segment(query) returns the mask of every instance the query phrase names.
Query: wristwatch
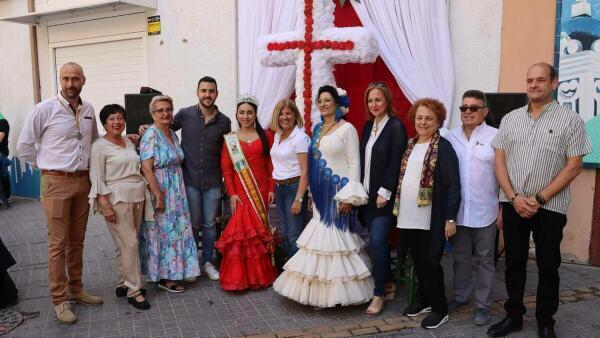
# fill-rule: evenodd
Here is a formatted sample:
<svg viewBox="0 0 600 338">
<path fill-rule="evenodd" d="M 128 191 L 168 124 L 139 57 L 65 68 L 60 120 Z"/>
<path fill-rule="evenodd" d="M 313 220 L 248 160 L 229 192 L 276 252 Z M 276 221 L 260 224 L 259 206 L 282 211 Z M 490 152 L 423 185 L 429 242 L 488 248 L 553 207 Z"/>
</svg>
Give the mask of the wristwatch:
<svg viewBox="0 0 600 338">
<path fill-rule="evenodd" d="M 535 196 L 536 201 L 541 205 L 543 206 L 544 205 L 548 202 L 547 201 L 541 194 L 541 193 L 538 192 Z"/>
<path fill-rule="evenodd" d="M 301 203 L 303 202 L 303 197 L 301 196 L 296 196 L 295 200 Z"/>
<path fill-rule="evenodd" d="M 517 196 L 519 196 L 519 194 L 520 193 L 516 192 L 515 193 L 510 199 L 510 202 L 512 205 Z"/>
</svg>

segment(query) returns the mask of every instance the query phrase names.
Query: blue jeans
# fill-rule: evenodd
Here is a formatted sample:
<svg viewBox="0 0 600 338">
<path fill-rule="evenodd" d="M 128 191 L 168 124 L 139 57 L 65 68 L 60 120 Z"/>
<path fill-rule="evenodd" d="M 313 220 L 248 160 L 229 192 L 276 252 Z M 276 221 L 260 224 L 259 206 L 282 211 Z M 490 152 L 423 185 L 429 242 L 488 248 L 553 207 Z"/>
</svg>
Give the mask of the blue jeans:
<svg viewBox="0 0 600 338">
<path fill-rule="evenodd" d="M 290 258 L 297 252 L 296 242 L 303 228 L 303 222 L 304 216 L 307 206 L 307 200 L 306 195 L 301 205 L 300 213 L 296 215 L 292 214 L 291 209 L 292 203 L 294 202 L 299 184 L 296 183 L 282 185 L 276 184 L 275 193 L 275 199 L 276 207 L 281 225 L 282 244 L 287 257 Z"/>
<path fill-rule="evenodd" d="M 213 257 L 214 245 L 216 237 L 216 218 L 221 206 L 221 188 L 219 187 L 204 189 L 198 189 L 190 186 L 186 186 L 186 190 L 191 216 L 192 227 L 197 244 L 199 240 L 199 232 L 202 231 L 202 264 L 212 261 Z"/>
<path fill-rule="evenodd" d="M 390 216 L 382 216 L 371 219 L 367 225 L 369 230 L 370 249 L 373 257 L 373 272 L 375 283 L 374 296 L 384 297 L 385 285 L 391 278 L 390 251 L 388 242 L 394 218 Z"/>
</svg>

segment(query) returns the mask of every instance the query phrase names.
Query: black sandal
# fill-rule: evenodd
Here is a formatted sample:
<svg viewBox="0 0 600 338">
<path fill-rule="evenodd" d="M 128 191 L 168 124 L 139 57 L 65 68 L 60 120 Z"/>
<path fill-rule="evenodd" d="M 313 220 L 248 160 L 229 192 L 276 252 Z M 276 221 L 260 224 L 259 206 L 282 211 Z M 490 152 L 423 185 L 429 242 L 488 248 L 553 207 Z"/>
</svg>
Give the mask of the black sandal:
<svg viewBox="0 0 600 338">
<path fill-rule="evenodd" d="M 158 287 L 169 292 L 176 293 L 181 293 L 185 291 L 185 289 L 176 283 L 174 282 L 169 286 L 167 285 L 165 280 L 161 280 L 158 284 Z"/>
</svg>

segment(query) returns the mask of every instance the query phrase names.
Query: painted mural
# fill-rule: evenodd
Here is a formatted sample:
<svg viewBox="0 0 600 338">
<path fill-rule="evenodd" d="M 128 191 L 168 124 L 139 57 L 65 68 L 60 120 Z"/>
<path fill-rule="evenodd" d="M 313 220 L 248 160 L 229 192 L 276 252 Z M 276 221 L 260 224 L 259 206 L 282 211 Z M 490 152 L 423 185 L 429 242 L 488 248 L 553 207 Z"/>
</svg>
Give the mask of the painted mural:
<svg viewBox="0 0 600 338">
<path fill-rule="evenodd" d="M 585 121 L 589 135 L 592 140 L 593 152 L 584 158 L 584 167 L 600 168 L 600 115 L 600 0 L 563 0 L 558 2 L 557 12 L 560 23 L 560 36 L 558 40 L 559 68 L 559 84 L 557 98 L 560 103 L 568 106 L 579 113 Z"/>
</svg>

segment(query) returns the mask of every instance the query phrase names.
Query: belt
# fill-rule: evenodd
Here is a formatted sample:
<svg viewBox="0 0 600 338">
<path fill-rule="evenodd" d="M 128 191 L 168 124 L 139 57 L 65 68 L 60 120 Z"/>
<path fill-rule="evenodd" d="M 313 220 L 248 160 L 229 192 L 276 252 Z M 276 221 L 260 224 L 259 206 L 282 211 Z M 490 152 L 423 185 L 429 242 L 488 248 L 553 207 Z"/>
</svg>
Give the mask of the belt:
<svg viewBox="0 0 600 338">
<path fill-rule="evenodd" d="M 289 185 L 294 183 L 298 183 L 300 180 L 300 176 L 296 176 L 298 177 L 294 177 L 282 180 L 278 180 L 276 179 L 274 180 L 277 185 Z"/>
<path fill-rule="evenodd" d="M 47 175 L 65 177 L 71 178 L 76 177 L 88 176 L 89 175 L 89 171 L 88 170 L 84 170 L 80 171 L 70 172 L 55 170 L 42 170 L 42 175 Z"/>
</svg>

